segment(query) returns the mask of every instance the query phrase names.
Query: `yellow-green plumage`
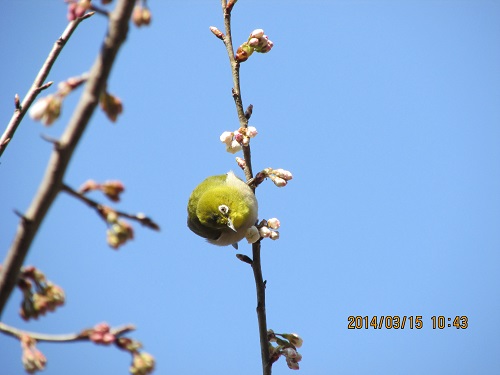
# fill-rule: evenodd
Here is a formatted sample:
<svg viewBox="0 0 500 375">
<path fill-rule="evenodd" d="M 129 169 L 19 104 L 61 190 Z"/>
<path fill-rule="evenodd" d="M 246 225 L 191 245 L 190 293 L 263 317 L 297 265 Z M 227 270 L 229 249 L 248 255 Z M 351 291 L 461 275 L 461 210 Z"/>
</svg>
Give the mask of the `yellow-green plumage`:
<svg viewBox="0 0 500 375">
<path fill-rule="evenodd" d="M 194 189 L 189 199 L 188 206 L 188 227 L 195 233 L 213 244 L 221 246 L 234 245 L 244 237 L 248 228 L 256 223 L 258 212 L 258 204 L 253 191 L 231 171 L 226 174 L 208 177 Z"/>
</svg>

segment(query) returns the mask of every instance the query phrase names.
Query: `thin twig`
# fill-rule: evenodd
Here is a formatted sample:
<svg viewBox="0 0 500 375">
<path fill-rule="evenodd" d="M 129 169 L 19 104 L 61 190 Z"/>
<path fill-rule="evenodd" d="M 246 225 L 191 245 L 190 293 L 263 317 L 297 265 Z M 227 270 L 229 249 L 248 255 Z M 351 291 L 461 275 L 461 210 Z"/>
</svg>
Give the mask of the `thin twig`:
<svg viewBox="0 0 500 375">
<path fill-rule="evenodd" d="M 143 214 L 137 214 L 133 215 L 125 212 L 113 209 L 113 210 L 118 216 L 127 218 L 136 221 L 145 226 L 155 230 L 160 230 L 160 226 L 151 219 Z M 63 183 L 61 190 L 76 198 L 80 200 L 98 212 L 105 206 L 89 198 L 83 194 L 76 191 L 69 186 Z"/>
<path fill-rule="evenodd" d="M 252 250 L 253 256 L 252 263 L 257 295 L 257 307 L 256 309 L 258 320 L 263 375 L 271 375 L 272 365 L 270 361 L 269 348 L 269 344 L 267 334 L 267 330 L 265 296 L 265 285 L 262 275 L 260 250 L 261 250 L 260 240 L 252 245 Z M 248 127 L 248 119 L 251 114 L 251 106 L 246 114 L 244 110 L 241 93 L 239 71 L 240 65 L 235 59 L 231 33 L 231 12 L 232 8 L 228 9 L 227 4 L 227 0 L 221 0 L 222 9 L 224 14 L 225 34 L 223 41 L 226 47 L 231 67 L 233 82 L 233 95 L 240 124 L 241 127 Z M 246 163 L 245 172 L 246 179 L 248 182 L 253 180 L 253 176 L 251 160 L 251 154 L 250 145 L 243 147 L 244 159 Z M 255 188 L 251 187 L 255 192 Z"/>
<path fill-rule="evenodd" d="M 14 113 L 3 134 L 0 139 L 0 157 L 1 157 L 7 146 L 12 139 L 18 127 L 29 108 L 41 91 L 49 87 L 52 83 L 43 84 L 57 58 L 65 45 L 81 21 L 88 18 L 94 14 L 93 12 L 85 14 L 85 15 L 70 22 L 59 39 L 55 43 L 45 62 L 27 93 L 21 104 L 16 93 L 17 98 Z"/>
<path fill-rule="evenodd" d="M 60 140 L 59 145 L 52 153 L 44 177 L 34 198 L 25 215 L 25 220 L 20 221 L 14 240 L 3 264 L 2 272 L 0 274 L 0 316 L 11 293 L 18 279 L 18 274 L 39 227 L 61 188 L 66 170 L 73 153 L 98 103 L 99 97 L 105 87 L 109 75 L 119 49 L 125 39 L 128 32 L 130 18 L 136 0 L 119 0 L 114 11 L 110 14 L 108 32 L 105 38 L 99 54 L 91 70 L 80 100 Z"/>
<path fill-rule="evenodd" d="M 33 338 L 39 342 L 69 342 L 82 341 L 89 340 L 89 337 L 85 330 L 79 333 L 61 334 L 56 335 L 54 334 L 48 334 L 25 331 L 16 328 L 0 322 L 0 331 L 7 335 L 19 338 L 23 335 L 27 335 Z M 110 333 L 116 337 L 118 337 L 127 333 L 135 330 L 135 325 L 126 325 L 111 329 Z"/>
</svg>

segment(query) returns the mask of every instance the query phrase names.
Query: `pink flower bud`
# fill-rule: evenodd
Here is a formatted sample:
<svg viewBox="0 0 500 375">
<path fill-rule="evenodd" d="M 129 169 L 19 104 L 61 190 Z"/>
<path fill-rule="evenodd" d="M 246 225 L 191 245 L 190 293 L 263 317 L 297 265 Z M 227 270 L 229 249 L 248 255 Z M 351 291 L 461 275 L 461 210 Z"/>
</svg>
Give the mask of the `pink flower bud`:
<svg viewBox="0 0 500 375">
<path fill-rule="evenodd" d="M 272 232 L 269 228 L 264 226 L 259 229 L 260 236 L 264 238 L 269 238 Z"/>
<path fill-rule="evenodd" d="M 276 218 L 272 218 L 267 221 L 267 226 L 272 229 L 279 229 L 280 225 L 280 221 Z"/>
<path fill-rule="evenodd" d="M 234 132 L 234 140 L 240 144 L 242 143 L 244 139 L 244 135 L 238 131 Z"/>
<path fill-rule="evenodd" d="M 290 171 L 289 171 L 282 169 L 275 169 L 277 170 L 273 170 L 272 173 L 279 177 L 284 179 L 287 181 L 292 179 L 293 177 Z"/>
<path fill-rule="evenodd" d="M 248 45 L 255 48 L 256 47 L 259 45 L 260 41 L 259 39 L 254 37 L 255 38 L 250 38 L 248 41 Z"/>
<path fill-rule="evenodd" d="M 236 161 L 238 165 L 241 169 L 245 169 L 246 165 L 246 161 L 242 158 L 238 157 L 236 157 Z"/>
<path fill-rule="evenodd" d="M 256 29 L 252 31 L 250 35 L 250 38 L 257 38 L 257 39 L 261 38 L 264 34 L 264 30 L 262 29 Z"/>
<path fill-rule="evenodd" d="M 247 136 L 251 138 L 255 137 L 258 133 L 256 128 L 252 126 L 249 126 L 247 129 Z"/>
<path fill-rule="evenodd" d="M 283 187 L 287 185 L 287 181 L 286 180 L 276 176 L 269 176 L 273 182 L 277 187 Z"/>
</svg>

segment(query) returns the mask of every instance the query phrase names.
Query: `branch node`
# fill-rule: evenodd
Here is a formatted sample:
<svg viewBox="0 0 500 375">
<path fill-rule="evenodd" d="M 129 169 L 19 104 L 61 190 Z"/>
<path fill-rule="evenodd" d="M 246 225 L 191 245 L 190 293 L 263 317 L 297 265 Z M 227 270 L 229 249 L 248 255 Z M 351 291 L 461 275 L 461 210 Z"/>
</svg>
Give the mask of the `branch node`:
<svg viewBox="0 0 500 375">
<path fill-rule="evenodd" d="M 59 149 L 60 143 L 60 141 L 54 138 L 44 134 L 42 134 L 40 135 L 42 139 L 52 144 L 53 144 L 56 149 Z"/>
<path fill-rule="evenodd" d="M 16 92 L 14 99 L 15 109 L 19 111 L 21 111 L 22 108 L 20 104 L 20 98 L 18 94 Z"/>
</svg>

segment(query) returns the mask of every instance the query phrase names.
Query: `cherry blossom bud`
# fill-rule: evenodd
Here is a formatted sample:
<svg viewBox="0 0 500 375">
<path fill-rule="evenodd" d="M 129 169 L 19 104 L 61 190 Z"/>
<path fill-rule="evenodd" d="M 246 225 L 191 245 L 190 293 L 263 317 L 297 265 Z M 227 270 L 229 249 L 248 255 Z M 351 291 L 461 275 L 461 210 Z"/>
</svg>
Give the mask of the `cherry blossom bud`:
<svg viewBox="0 0 500 375">
<path fill-rule="evenodd" d="M 287 181 L 286 180 L 276 176 L 269 176 L 273 182 L 277 187 L 283 187 L 287 185 Z"/>
<path fill-rule="evenodd" d="M 293 334 L 282 334 L 282 336 L 288 340 L 291 344 L 298 348 L 300 348 L 301 347 L 303 343 L 303 339 L 297 334 L 295 333 L 291 333 Z"/>
<path fill-rule="evenodd" d="M 30 116 L 33 120 L 40 121 L 45 125 L 51 125 L 60 115 L 61 111 L 62 101 L 60 97 L 56 95 L 49 95 L 40 99 L 31 107 L 30 112 Z"/>
<path fill-rule="evenodd" d="M 256 128 L 252 126 L 248 126 L 247 131 L 247 133 L 246 133 L 249 138 L 251 138 L 255 137 L 258 133 Z"/>
<path fill-rule="evenodd" d="M 296 350 L 292 348 L 287 348 L 283 349 L 283 355 L 284 355 L 288 358 L 289 358 L 293 359 L 297 357 L 297 353 L 298 354 Z"/>
<path fill-rule="evenodd" d="M 272 231 L 269 238 L 272 240 L 278 240 L 279 238 L 279 232 L 277 231 Z"/>
<path fill-rule="evenodd" d="M 23 350 L 22 357 L 22 362 L 25 369 L 28 373 L 32 374 L 38 371 L 44 371 L 47 360 L 45 356 L 36 348 L 36 340 L 25 334 L 20 337 L 21 345 Z"/>
<path fill-rule="evenodd" d="M 260 238 L 259 230 L 254 226 L 251 226 L 247 231 L 245 236 L 248 242 L 249 243 L 253 243 L 257 242 Z"/>
<path fill-rule="evenodd" d="M 255 48 L 256 47 L 259 45 L 260 41 L 258 38 L 253 37 L 248 40 L 248 45 Z"/>
<path fill-rule="evenodd" d="M 252 31 L 249 37 L 250 38 L 255 38 L 260 39 L 264 34 L 264 30 L 262 29 L 256 29 Z"/>
<path fill-rule="evenodd" d="M 289 171 L 282 169 L 275 169 L 277 170 L 273 170 L 272 173 L 279 177 L 284 179 L 287 180 L 287 181 L 292 179 L 293 177 L 290 171 Z"/>
<path fill-rule="evenodd" d="M 84 193 L 95 190 L 99 189 L 100 186 L 96 181 L 92 180 L 88 180 L 83 184 L 81 185 L 78 191 L 83 194 Z"/>
<path fill-rule="evenodd" d="M 243 144 L 242 143 L 244 139 L 244 135 L 238 131 L 234 132 L 234 140 L 238 142 L 239 144 Z"/>
<path fill-rule="evenodd" d="M 101 191 L 111 200 L 117 203 L 120 199 L 120 195 L 124 190 L 125 189 L 123 184 L 119 181 L 106 181 L 105 183 L 100 186 Z"/>
<path fill-rule="evenodd" d="M 299 370 L 299 364 L 295 361 L 292 359 L 288 357 L 286 357 L 286 362 L 289 368 L 293 370 Z"/>
<path fill-rule="evenodd" d="M 246 166 L 246 162 L 243 158 L 237 157 L 236 156 L 236 161 L 239 167 L 244 170 Z"/>
<path fill-rule="evenodd" d="M 272 232 L 268 227 L 264 226 L 259 229 L 259 233 L 262 238 L 266 238 L 270 237 L 270 236 Z"/>
<path fill-rule="evenodd" d="M 241 145 L 246 147 L 247 146 L 249 145 L 250 139 L 249 137 L 245 136 L 244 136 L 242 140 Z"/>
<path fill-rule="evenodd" d="M 226 147 L 226 151 L 231 153 L 234 154 L 242 149 L 241 145 L 235 140 L 233 140 L 230 145 Z"/>
<path fill-rule="evenodd" d="M 210 26 L 210 29 L 213 34 L 218 38 L 222 40 L 224 38 L 224 34 L 216 27 L 212 26 Z"/>
<path fill-rule="evenodd" d="M 142 352 L 134 352 L 133 355 L 132 365 L 129 370 L 131 374 L 136 375 L 147 375 L 152 373 L 154 369 L 155 365 L 155 358 L 148 353 Z"/>
<path fill-rule="evenodd" d="M 267 226 L 272 229 L 279 229 L 280 225 L 280 221 L 276 218 L 272 218 L 268 220 L 267 221 Z"/>
<path fill-rule="evenodd" d="M 221 135 L 220 137 L 220 141 L 223 143 L 224 143 L 229 146 L 231 144 L 233 137 L 233 133 L 228 131 L 224 131 Z"/>
</svg>

